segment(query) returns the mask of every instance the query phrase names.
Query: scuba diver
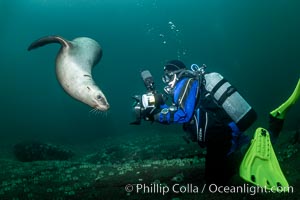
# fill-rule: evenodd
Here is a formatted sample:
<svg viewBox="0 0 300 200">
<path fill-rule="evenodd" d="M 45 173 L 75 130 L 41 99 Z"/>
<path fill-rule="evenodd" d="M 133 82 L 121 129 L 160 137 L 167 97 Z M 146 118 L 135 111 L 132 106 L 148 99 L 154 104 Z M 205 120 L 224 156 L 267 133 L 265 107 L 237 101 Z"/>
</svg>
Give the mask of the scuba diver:
<svg viewBox="0 0 300 200">
<path fill-rule="evenodd" d="M 242 133 L 250 127 L 255 121 L 257 117 L 256 112 L 232 85 L 221 75 L 215 72 L 205 72 L 206 66 L 204 65 L 200 67 L 194 63 L 191 67 L 191 70 L 187 69 L 184 63 L 178 60 L 171 60 L 164 65 L 164 74 L 162 79 L 165 84 L 164 90 L 167 95 L 159 93 L 155 90 L 153 78 L 148 70 L 144 70 L 141 75 L 148 90 L 146 94 L 134 96 L 135 102 L 134 107 L 137 120 L 131 124 L 140 124 L 142 119 L 149 121 L 155 121 L 164 124 L 180 123 L 183 124 L 183 130 L 187 133 L 188 139 L 198 143 L 201 147 L 205 147 L 207 151 L 205 166 L 205 179 L 207 183 L 213 183 L 221 185 L 227 184 L 229 180 L 236 172 L 236 165 L 233 156 L 234 152 L 245 143 L 249 143 L 250 139 Z M 282 129 L 284 116 L 287 110 L 297 99 L 300 93 L 298 88 L 297 96 L 291 102 L 271 112 L 269 131 L 276 137 Z M 257 184 L 259 179 L 256 175 L 253 179 L 253 168 L 249 169 L 248 165 L 243 165 L 247 167 L 240 168 L 240 173 L 244 172 L 243 178 L 248 181 Z M 250 147 L 243 161 L 253 162 L 255 156 L 254 148 Z M 172 101 L 171 105 L 167 105 L 167 97 L 171 97 Z"/>
</svg>

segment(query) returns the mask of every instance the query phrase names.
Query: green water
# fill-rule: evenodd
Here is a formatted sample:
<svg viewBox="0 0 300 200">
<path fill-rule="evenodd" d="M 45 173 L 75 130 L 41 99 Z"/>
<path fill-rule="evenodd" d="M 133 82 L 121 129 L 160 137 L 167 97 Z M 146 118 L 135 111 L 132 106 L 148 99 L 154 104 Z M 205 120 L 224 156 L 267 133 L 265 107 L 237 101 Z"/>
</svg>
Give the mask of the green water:
<svg viewBox="0 0 300 200">
<path fill-rule="evenodd" d="M 218 71 L 233 85 L 237 88 L 258 113 L 258 121 L 249 129 L 248 134 L 252 134 L 257 126 L 267 126 L 268 113 L 289 97 L 299 79 L 300 65 L 299 53 L 300 49 L 300 1 L 270 0 L 263 1 L 219 0 L 18 0 L 0 0 L 0 89 L 1 93 L 0 110 L 0 198 L 7 199 L 58 199 L 121 199 L 166 199 L 161 196 L 126 193 L 124 186 L 129 183 L 138 183 L 142 181 L 146 183 L 161 182 L 170 185 L 175 183 L 171 180 L 183 175 L 183 183 L 193 183 L 203 185 L 204 163 L 205 152 L 195 144 L 186 144 L 181 138 L 183 132 L 180 125 L 167 126 L 145 123 L 139 126 L 128 125 L 134 120 L 131 113 L 132 95 L 146 92 L 139 73 L 143 69 L 151 70 L 157 89 L 162 92 L 163 85 L 161 79 L 163 64 L 170 59 L 181 59 L 188 66 L 194 63 L 208 65 L 207 71 Z M 109 112 L 96 115 L 90 112 L 91 108 L 84 104 L 75 100 L 63 91 L 56 78 L 55 69 L 55 58 L 60 46 L 53 44 L 28 52 L 27 47 L 35 40 L 46 35 L 60 35 L 69 40 L 82 36 L 90 37 L 99 42 L 103 49 L 103 58 L 93 70 L 93 78 L 105 94 L 111 106 Z M 299 187 L 299 152 L 299 140 L 300 102 L 288 113 L 281 139 L 275 148 L 283 171 L 292 186 Z M 60 145 L 72 150 L 75 156 L 69 161 L 52 161 L 25 163 L 16 161 L 13 152 L 13 144 L 32 140 Z M 169 194 L 168 198 L 191 199 L 199 199 L 203 196 Z M 296 199 L 275 194 L 271 196 L 262 196 L 258 199 Z M 222 194 L 205 195 L 203 199 L 224 199 Z M 247 198 L 243 193 L 235 198 L 243 199 Z"/>
<path fill-rule="evenodd" d="M 64 141 L 73 140 L 83 144 L 108 135 L 112 136 L 136 133 L 143 134 L 143 127 L 134 127 L 127 125 L 132 119 L 131 113 L 132 95 L 144 92 L 144 87 L 139 75 L 141 69 L 149 69 L 154 77 L 158 90 L 162 91 L 161 75 L 163 63 L 171 59 L 181 59 L 188 65 L 195 63 L 208 65 L 208 71 L 216 71 L 224 75 L 246 98 L 259 114 L 258 124 L 265 125 L 268 112 L 286 99 L 293 89 L 299 76 L 300 27 L 298 10 L 300 1 L 232 1 L 218 0 L 214 1 L 192 0 L 107 0 L 97 1 L 79 0 L 75 1 L 45 0 L 2 0 L 0 4 L 1 16 L 0 48 L 1 114 L 1 142 L 35 138 L 45 138 Z M 57 44 L 49 45 L 30 52 L 26 51 L 30 43 L 40 37 L 53 34 L 60 35 L 70 40 L 80 36 L 88 36 L 98 41 L 103 49 L 103 56 L 101 61 L 93 70 L 94 79 L 106 95 L 111 107 L 109 113 L 96 116 L 88 113 L 91 108 L 73 99 L 63 91 L 56 79 L 55 72 L 55 57 L 59 49 Z M 285 128 L 292 130 L 299 127 L 299 103 L 288 117 Z M 165 127 L 153 127 L 164 132 Z"/>
</svg>

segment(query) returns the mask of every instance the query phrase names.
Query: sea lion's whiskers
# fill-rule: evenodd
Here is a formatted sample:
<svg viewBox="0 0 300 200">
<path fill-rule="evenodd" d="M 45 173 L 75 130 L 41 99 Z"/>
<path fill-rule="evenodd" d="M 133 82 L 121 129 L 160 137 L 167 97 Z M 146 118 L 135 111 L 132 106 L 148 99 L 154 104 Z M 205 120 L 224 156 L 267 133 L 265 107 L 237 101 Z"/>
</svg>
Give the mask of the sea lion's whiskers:
<svg viewBox="0 0 300 200">
<path fill-rule="evenodd" d="M 96 107 L 93 112 L 93 114 L 97 115 L 98 109 Z"/>
<path fill-rule="evenodd" d="M 99 109 L 99 114 L 100 112 L 101 116 L 107 118 L 108 114 L 109 111 L 104 112 L 100 110 Z"/>
<path fill-rule="evenodd" d="M 89 115 L 87 116 L 91 116 L 92 112 L 93 112 L 94 108 L 89 111 Z"/>
<path fill-rule="evenodd" d="M 97 112 L 97 114 L 103 116 L 104 111 L 103 113 L 102 111 L 98 109 Z"/>
<path fill-rule="evenodd" d="M 97 110 L 99 109 L 96 108 L 94 108 L 89 111 L 89 116 L 92 115 L 97 115 Z"/>
<path fill-rule="evenodd" d="M 94 108 L 90 110 L 89 113 L 93 113 L 96 108 Z"/>
</svg>

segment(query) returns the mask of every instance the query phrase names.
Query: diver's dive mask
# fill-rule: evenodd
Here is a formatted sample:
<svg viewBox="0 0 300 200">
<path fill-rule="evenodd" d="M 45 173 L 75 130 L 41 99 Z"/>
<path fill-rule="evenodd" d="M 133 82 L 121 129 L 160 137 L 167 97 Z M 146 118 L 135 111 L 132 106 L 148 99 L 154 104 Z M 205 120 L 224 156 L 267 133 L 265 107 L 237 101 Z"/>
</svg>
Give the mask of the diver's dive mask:
<svg viewBox="0 0 300 200">
<path fill-rule="evenodd" d="M 164 87 L 164 91 L 169 95 L 173 93 L 172 92 L 174 88 L 175 84 L 177 81 L 177 76 L 178 75 L 174 74 L 172 80 L 170 80 L 167 82 L 165 82 L 169 84 L 168 85 Z"/>
<path fill-rule="evenodd" d="M 176 83 L 181 76 L 181 75 L 183 71 L 183 69 L 179 69 L 181 70 L 171 71 L 173 72 L 166 72 L 165 70 L 165 73 L 162 78 L 162 80 L 165 84 L 169 84 L 168 85 L 164 87 L 164 91 L 168 94 L 172 94 L 172 92 Z"/>
<path fill-rule="evenodd" d="M 169 71 L 165 70 L 164 73 L 164 75 L 162 77 L 162 81 L 167 84 L 168 84 L 173 81 L 177 79 L 178 80 L 180 78 L 184 71 L 187 71 L 184 69 L 178 69 L 180 70 L 173 71 Z"/>
<path fill-rule="evenodd" d="M 164 82 L 162 83 L 169 84 L 169 82 L 173 81 L 175 77 L 176 74 L 172 73 L 166 73 L 162 76 L 162 80 Z"/>
</svg>

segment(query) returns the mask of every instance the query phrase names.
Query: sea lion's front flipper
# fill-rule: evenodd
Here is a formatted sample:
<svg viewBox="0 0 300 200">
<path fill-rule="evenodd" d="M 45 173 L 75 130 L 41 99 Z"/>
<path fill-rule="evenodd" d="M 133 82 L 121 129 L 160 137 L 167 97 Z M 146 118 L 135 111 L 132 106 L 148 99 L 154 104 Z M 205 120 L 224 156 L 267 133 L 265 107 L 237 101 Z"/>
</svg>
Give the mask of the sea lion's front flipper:
<svg viewBox="0 0 300 200">
<path fill-rule="evenodd" d="M 29 51 L 36 48 L 52 43 L 60 43 L 63 47 L 67 47 L 71 45 L 71 43 L 67 40 L 62 37 L 58 36 L 45 36 L 47 37 L 43 37 L 35 41 L 28 47 L 28 51 Z"/>
</svg>

